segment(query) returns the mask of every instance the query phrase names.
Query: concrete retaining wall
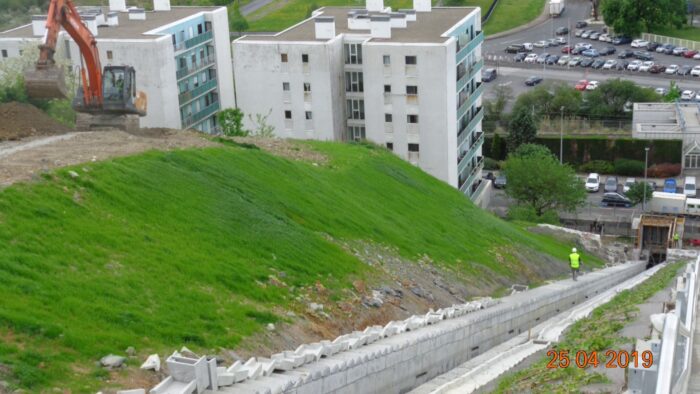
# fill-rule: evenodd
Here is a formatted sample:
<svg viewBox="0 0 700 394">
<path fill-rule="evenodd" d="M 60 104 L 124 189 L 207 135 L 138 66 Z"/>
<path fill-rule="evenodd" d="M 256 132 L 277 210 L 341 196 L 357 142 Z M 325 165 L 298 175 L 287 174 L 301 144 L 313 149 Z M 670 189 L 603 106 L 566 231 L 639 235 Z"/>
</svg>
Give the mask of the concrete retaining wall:
<svg viewBox="0 0 700 394">
<path fill-rule="evenodd" d="M 226 388 L 219 388 L 219 392 L 236 393 L 278 393 L 283 392 L 295 394 L 318 393 L 403 393 L 449 370 L 540 323 L 548 318 L 581 302 L 587 298 L 643 271 L 645 264 L 638 262 L 616 266 L 584 275 L 576 282 L 565 280 L 503 298 L 501 304 L 454 319 L 446 320 L 399 335 L 379 340 L 369 345 L 337 354 L 288 372 L 277 373 L 255 380 L 251 380 Z"/>
</svg>

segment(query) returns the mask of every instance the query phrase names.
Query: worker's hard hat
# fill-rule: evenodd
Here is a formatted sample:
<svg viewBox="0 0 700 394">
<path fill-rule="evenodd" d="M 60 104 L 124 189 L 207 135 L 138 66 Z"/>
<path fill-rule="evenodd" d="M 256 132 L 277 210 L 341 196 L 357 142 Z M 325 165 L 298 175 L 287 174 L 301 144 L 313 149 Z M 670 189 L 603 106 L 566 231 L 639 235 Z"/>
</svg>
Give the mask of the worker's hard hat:
<svg viewBox="0 0 700 394">
<path fill-rule="evenodd" d="M 574 247 L 573 249 L 572 247 L 572 253 L 576 253 L 577 251 L 578 250 Z"/>
</svg>

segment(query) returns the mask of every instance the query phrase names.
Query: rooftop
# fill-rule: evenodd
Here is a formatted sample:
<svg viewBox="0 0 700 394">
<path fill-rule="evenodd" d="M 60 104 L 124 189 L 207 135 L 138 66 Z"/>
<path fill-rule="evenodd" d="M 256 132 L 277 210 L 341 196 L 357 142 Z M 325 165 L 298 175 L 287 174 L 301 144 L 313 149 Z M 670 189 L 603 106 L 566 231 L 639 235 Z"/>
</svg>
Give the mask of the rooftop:
<svg viewBox="0 0 700 394">
<path fill-rule="evenodd" d="M 407 21 L 407 28 L 399 28 L 395 27 L 391 29 L 391 38 L 371 38 L 371 42 L 438 43 L 443 43 L 450 38 L 443 35 L 465 17 L 474 11 L 477 7 L 463 7 L 451 8 L 433 7 L 430 12 L 416 12 L 416 21 Z M 238 41 L 327 41 L 326 39 L 316 40 L 315 35 L 315 22 L 313 17 L 279 33 L 272 35 L 262 35 L 244 36 Z M 370 34 L 369 30 L 348 29 L 348 13 L 354 8 L 342 7 L 325 7 L 317 10 L 315 16 L 331 16 L 335 18 L 336 35 L 343 34 Z M 381 13 L 371 12 L 368 16 L 377 15 Z"/>
<path fill-rule="evenodd" d="M 210 12 L 220 7 L 213 7 L 172 7 L 170 11 L 146 11 L 146 20 L 129 20 L 128 12 L 119 12 L 119 25 L 112 27 L 102 26 L 98 27 L 97 39 L 146 39 L 150 36 L 145 36 L 144 33 L 172 23 L 195 15 L 201 12 Z M 32 25 L 28 24 L 23 26 L 0 33 L 0 38 L 41 38 L 33 35 Z M 107 6 L 103 8 L 105 16 L 110 12 Z"/>
</svg>

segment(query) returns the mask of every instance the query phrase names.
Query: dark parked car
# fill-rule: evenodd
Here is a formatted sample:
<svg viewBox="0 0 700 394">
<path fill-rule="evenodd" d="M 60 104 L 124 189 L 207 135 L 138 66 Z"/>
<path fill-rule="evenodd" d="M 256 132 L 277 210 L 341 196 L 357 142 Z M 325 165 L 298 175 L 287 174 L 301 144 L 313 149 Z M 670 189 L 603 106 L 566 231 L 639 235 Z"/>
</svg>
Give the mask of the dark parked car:
<svg viewBox="0 0 700 394">
<path fill-rule="evenodd" d="M 526 53 L 522 52 L 517 54 L 513 58 L 515 62 L 523 62 L 527 55 Z"/>
<path fill-rule="evenodd" d="M 612 44 L 615 45 L 623 45 L 630 44 L 632 41 L 632 39 L 628 37 L 624 36 L 618 36 L 614 38 L 613 37 Z"/>
<path fill-rule="evenodd" d="M 507 180 L 505 175 L 501 174 L 499 175 L 498 175 L 493 183 L 494 187 L 498 189 L 505 188 L 507 184 Z"/>
<path fill-rule="evenodd" d="M 676 73 L 678 75 L 689 75 L 692 69 L 693 68 L 689 65 L 682 65 L 678 70 Z"/>
<path fill-rule="evenodd" d="M 594 31 L 594 32 L 590 34 L 588 38 L 592 40 L 598 40 L 598 39 L 602 33 L 597 31 Z"/>
<path fill-rule="evenodd" d="M 518 44 L 512 44 L 514 45 L 509 45 L 505 50 L 506 53 L 516 53 L 527 52 L 527 50 L 525 47 L 525 46 Z"/>
<path fill-rule="evenodd" d="M 647 50 L 652 51 L 656 51 L 656 49 L 662 44 L 655 42 L 649 42 L 649 44 L 647 46 Z"/>
<path fill-rule="evenodd" d="M 543 78 L 538 76 L 530 76 L 525 82 L 526 85 L 529 86 L 535 86 L 542 82 L 543 80 Z"/>
<path fill-rule="evenodd" d="M 584 47 L 574 47 L 570 52 L 570 54 L 575 55 L 581 55 L 584 51 L 588 50 Z"/>
<path fill-rule="evenodd" d="M 590 57 L 593 58 L 598 57 L 600 56 L 599 52 L 595 49 L 591 48 L 584 51 L 580 54 L 586 57 Z"/>
<path fill-rule="evenodd" d="M 555 34 L 559 36 L 561 35 L 565 35 L 569 33 L 569 29 L 566 27 L 560 27 L 556 29 Z"/>
<path fill-rule="evenodd" d="M 605 47 L 598 51 L 601 56 L 605 56 L 614 54 L 616 51 L 616 49 L 615 48 L 611 46 L 606 46 L 608 47 Z"/>
<path fill-rule="evenodd" d="M 635 51 L 634 53 L 634 57 L 637 59 L 645 61 L 649 61 L 653 60 L 653 56 L 649 52 L 645 51 Z"/>
<path fill-rule="evenodd" d="M 625 60 L 620 60 L 614 67 L 615 70 L 620 71 L 626 71 L 629 64 L 629 62 Z"/>
<path fill-rule="evenodd" d="M 630 199 L 619 193 L 615 192 L 605 192 L 603 198 L 601 202 L 601 206 L 606 207 L 622 207 L 629 208 L 633 205 Z"/>
<path fill-rule="evenodd" d="M 588 26 L 587 22 L 585 21 L 577 21 L 575 25 L 576 28 L 583 28 Z"/>
<path fill-rule="evenodd" d="M 546 64 L 549 65 L 556 65 L 557 63 L 560 58 L 558 55 L 550 55 L 546 60 Z"/>
<path fill-rule="evenodd" d="M 583 58 L 579 64 L 579 66 L 584 67 L 589 67 L 594 63 L 594 59 L 590 58 Z"/>
<path fill-rule="evenodd" d="M 617 177 L 613 176 L 608 176 L 605 183 L 604 188 L 605 193 L 609 192 L 616 192 L 618 188 L 618 182 Z"/>
<path fill-rule="evenodd" d="M 485 175 L 483 175 L 483 179 L 489 180 L 493 182 L 496 178 L 493 172 L 489 172 Z"/>
<path fill-rule="evenodd" d="M 484 71 L 482 75 L 482 81 L 487 82 L 489 82 L 495 80 L 497 76 L 497 70 L 493 68 L 489 68 L 485 70 Z"/>
<path fill-rule="evenodd" d="M 652 73 L 660 73 L 665 72 L 666 68 L 666 66 L 659 64 L 654 64 L 654 65 L 650 67 L 649 72 Z"/>
<path fill-rule="evenodd" d="M 671 44 L 665 44 L 658 47 L 657 47 L 655 51 L 658 53 L 669 54 L 669 55 L 673 53 L 673 51 L 675 48 L 675 46 Z"/>
<path fill-rule="evenodd" d="M 595 69 L 599 69 L 602 68 L 606 61 L 607 60 L 601 59 L 596 59 L 591 66 L 591 68 Z"/>
<path fill-rule="evenodd" d="M 625 59 L 627 58 L 634 57 L 634 52 L 630 50 L 622 50 L 618 55 L 617 57 L 621 59 Z"/>
</svg>

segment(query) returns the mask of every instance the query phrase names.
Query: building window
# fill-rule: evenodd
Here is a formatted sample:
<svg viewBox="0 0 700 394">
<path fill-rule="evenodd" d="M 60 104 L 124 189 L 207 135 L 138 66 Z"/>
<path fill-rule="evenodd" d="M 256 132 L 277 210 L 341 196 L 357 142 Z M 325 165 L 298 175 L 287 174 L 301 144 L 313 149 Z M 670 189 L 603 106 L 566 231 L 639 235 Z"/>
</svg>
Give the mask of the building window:
<svg viewBox="0 0 700 394">
<path fill-rule="evenodd" d="M 392 122 L 392 114 L 388 113 L 385 113 L 385 122 L 390 123 Z"/>
<path fill-rule="evenodd" d="M 408 116 L 407 114 L 407 121 L 408 123 L 417 124 L 418 122 L 418 115 L 413 114 L 409 114 Z"/>
<path fill-rule="evenodd" d="M 285 117 L 285 119 L 292 119 L 292 114 L 291 110 L 286 110 L 284 111 Z"/>
<path fill-rule="evenodd" d="M 8 57 L 8 53 L 6 49 L 4 49 L 0 52 L 2 53 L 2 58 L 6 58 Z"/>
<path fill-rule="evenodd" d="M 364 100 L 350 99 L 347 101 L 347 105 L 348 119 L 362 120 L 365 118 L 364 109 Z"/>
<path fill-rule="evenodd" d="M 406 55 L 405 60 L 406 65 L 416 65 L 417 63 L 417 57 L 415 56 L 407 56 Z"/>
<path fill-rule="evenodd" d="M 179 68 L 182 69 L 186 69 L 187 67 L 186 59 L 183 57 L 182 56 L 179 60 Z"/>
<path fill-rule="evenodd" d="M 363 72 L 346 72 L 345 74 L 346 88 L 346 92 L 363 92 Z"/>
<path fill-rule="evenodd" d="M 309 59 L 308 54 L 302 54 L 302 63 L 308 63 L 309 61 Z"/>
<path fill-rule="evenodd" d="M 386 148 L 391 151 L 393 151 L 393 143 L 389 142 L 386 143 Z"/>
<path fill-rule="evenodd" d="M 309 83 L 305 83 L 304 82 L 303 87 L 304 92 L 311 92 L 311 84 Z"/>
<path fill-rule="evenodd" d="M 345 64 L 362 64 L 362 48 L 361 44 L 357 43 L 357 44 L 344 44 L 345 60 Z"/>
<path fill-rule="evenodd" d="M 19 56 L 22 56 L 23 54 L 23 50 L 19 50 Z"/>
<path fill-rule="evenodd" d="M 363 140 L 366 138 L 365 127 L 363 126 L 349 126 L 349 131 L 350 137 L 351 139 L 356 141 Z"/>
<path fill-rule="evenodd" d="M 283 89 L 283 91 L 290 91 L 290 83 L 288 82 L 284 82 L 282 83 Z"/>
<path fill-rule="evenodd" d="M 386 65 L 390 65 L 390 55 L 383 55 L 383 64 Z"/>
<path fill-rule="evenodd" d="M 305 119 L 308 120 L 312 120 L 312 112 L 310 111 L 306 111 L 305 114 Z"/>
<path fill-rule="evenodd" d="M 384 93 L 391 93 L 391 85 L 384 85 Z"/>
<path fill-rule="evenodd" d="M 407 86 L 406 89 L 406 94 L 409 95 L 416 95 L 418 94 L 418 90 L 417 86 Z"/>
<path fill-rule="evenodd" d="M 415 143 L 409 143 L 408 146 L 408 151 L 411 152 L 419 152 L 419 144 Z"/>
<path fill-rule="evenodd" d="M 113 60 L 113 52 L 109 50 L 106 53 L 107 59 L 109 60 Z"/>
<path fill-rule="evenodd" d="M 283 63 L 287 63 L 288 61 L 288 55 L 286 53 L 282 53 L 281 56 L 281 62 Z"/>
<path fill-rule="evenodd" d="M 198 34 L 203 34 L 203 26 L 202 24 L 198 24 L 197 27 Z"/>
</svg>

